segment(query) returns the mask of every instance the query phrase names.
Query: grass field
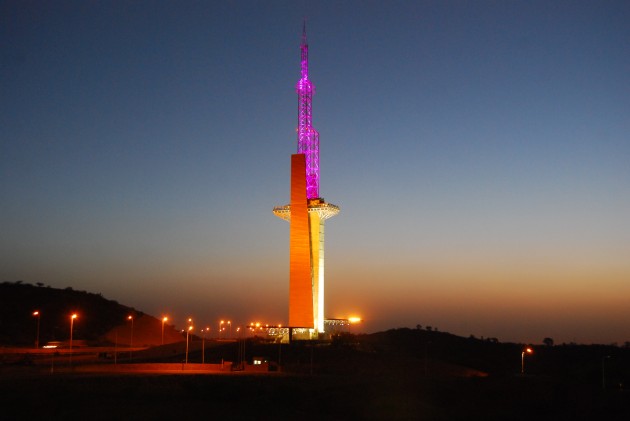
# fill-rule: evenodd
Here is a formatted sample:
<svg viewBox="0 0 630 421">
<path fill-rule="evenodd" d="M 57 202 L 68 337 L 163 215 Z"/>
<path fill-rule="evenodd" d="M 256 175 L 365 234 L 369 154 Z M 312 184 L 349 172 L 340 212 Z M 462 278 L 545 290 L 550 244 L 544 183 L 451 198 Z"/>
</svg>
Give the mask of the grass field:
<svg viewBox="0 0 630 421">
<path fill-rule="evenodd" d="M 98 374 L 59 373 L 44 374 L 29 367 L 2 371 L 0 381 L 0 393 L 4 414 L 13 413 L 17 416 L 3 419 L 89 419 L 96 420 L 192 419 L 197 416 L 207 419 L 240 419 L 263 420 L 267 419 L 388 420 L 402 419 L 441 420 L 483 419 L 488 420 L 625 420 L 630 419 L 630 394 L 623 391 L 571 385 L 540 377 L 426 377 L 417 375 L 414 371 L 395 370 L 376 373 L 299 375 L 278 373 L 260 374 L 237 373 L 204 375 Z"/>
</svg>

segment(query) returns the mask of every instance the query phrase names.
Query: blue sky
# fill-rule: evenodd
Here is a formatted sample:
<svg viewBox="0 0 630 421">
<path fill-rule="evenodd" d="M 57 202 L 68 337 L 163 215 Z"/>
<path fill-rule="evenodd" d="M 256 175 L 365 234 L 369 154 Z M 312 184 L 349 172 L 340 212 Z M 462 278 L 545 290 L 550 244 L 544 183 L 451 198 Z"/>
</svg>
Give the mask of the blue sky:
<svg viewBox="0 0 630 421">
<path fill-rule="evenodd" d="M 343 210 L 326 224 L 326 316 L 362 315 L 365 332 L 421 324 L 462 335 L 493 336 L 506 340 L 539 343 L 547 335 L 559 342 L 622 342 L 630 340 L 630 165 L 630 4 L 622 1 L 490 1 L 146 2 L 6 2 L 0 3 L 0 228 L 0 281 L 21 280 L 92 291 L 157 316 L 164 313 L 182 321 L 191 315 L 206 325 L 227 317 L 244 324 L 256 318 L 286 324 L 288 292 L 288 224 L 274 217 L 270 209 L 289 201 L 289 159 L 296 149 L 297 99 L 294 88 L 299 76 L 299 43 L 305 14 L 310 48 L 310 77 L 316 87 L 312 116 L 321 141 L 321 195 Z"/>
</svg>

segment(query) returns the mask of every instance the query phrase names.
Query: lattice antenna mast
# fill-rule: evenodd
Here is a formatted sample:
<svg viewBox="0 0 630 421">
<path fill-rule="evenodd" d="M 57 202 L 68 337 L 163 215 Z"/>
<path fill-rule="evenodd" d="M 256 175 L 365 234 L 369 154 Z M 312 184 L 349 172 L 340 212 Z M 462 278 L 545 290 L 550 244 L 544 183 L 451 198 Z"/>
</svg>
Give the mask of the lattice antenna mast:
<svg viewBox="0 0 630 421">
<path fill-rule="evenodd" d="M 298 95 L 298 117 L 297 138 L 298 144 L 297 153 L 305 154 L 306 162 L 306 179 L 307 199 L 319 198 L 319 133 L 312 126 L 312 98 L 315 91 L 315 88 L 308 78 L 308 45 L 306 33 L 306 20 L 304 22 L 301 46 L 301 77 L 296 86 L 296 92 Z"/>
</svg>

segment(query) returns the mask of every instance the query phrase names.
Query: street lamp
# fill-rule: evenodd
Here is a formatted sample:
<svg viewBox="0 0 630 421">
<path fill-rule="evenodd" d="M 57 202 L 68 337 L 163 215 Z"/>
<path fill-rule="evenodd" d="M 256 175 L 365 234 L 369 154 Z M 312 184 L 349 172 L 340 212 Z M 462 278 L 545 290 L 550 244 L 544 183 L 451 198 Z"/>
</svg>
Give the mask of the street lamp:
<svg viewBox="0 0 630 421">
<path fill-rule="evenodd" d="M 133 345 L 133 333 L 134 323 L 134 319 L 132 315 L 129 315 L 127 319 L 131 321 L 131 325 L 130 342 L 130 347 L 134 346 Z"/>
<path fill-rule="evenodd" d="M 524 357 L 526 353 L 528 354 L 532 354 L 533 352 L 533 351 L 529 346 L 522 351 L 522 355 L 521 374 L 524 374 Z"/>
<path fill-rule="evenodd" d="M 202 364 L 205 364 L 205 334 L 211 329 L 208 327 L 204 328 L 206 329 L 201 329 L 202 335 Z"/>
<path fill-rule="evenodd" d="M 220 338 L 221 336 L 222 326 L 225 322 L 222 320 L 221 319 L 219 326 L 219 332 L 218 337 Z"/>
<path fill-rule="evenodd" d="M 162 320 L 161 340 L 161 342 L 162 346 L 164 343 L 164 326 L 165 322 L 169 319 L 167 317 L 163 317 Z"/>
<path fill-rule="evenodd" d="M 72 314 L 70 318 L 71 322 L 70 327 L 70 352 L 69 356 L 70 366 L 72 363 L 72 357 L 73 337 L 73 327 L 74 319 L 78 318 L 76 313 L 74 314 Z"/>
<path fill-rule="evenodd" d="M 37 331 L 36 335 L 35 348 L 37 349 L 39 348 L 39 344 L 40 326 L 40 318 L 41 316 L 39 311 L 34 311 L 33 314 L 34 317 L 37 317 Z"/>
<path fill-rule="evenodd" d="M 187 330 L 186 335 L 186 351 L 185 362 L 187 365 L 188 361 L 189 341 L 189 332 L 194 328 L 192 327 L 194 326 L 190 325 Z"/>
<path fill-rule="evenodd" d="M 231 321 L 226 322 L 228 323 L 229 327 L 229 336 L 231 339 L 232 335 L 232 328 Z"/>
<path fill-rule="evenodd" d="M 127 319 L 131 321 L 131 325 L 130 342 L 130 361 L 132 358 L 133 338 L 134 319 L 132 315 L 129 315 Z"/>
</svg>

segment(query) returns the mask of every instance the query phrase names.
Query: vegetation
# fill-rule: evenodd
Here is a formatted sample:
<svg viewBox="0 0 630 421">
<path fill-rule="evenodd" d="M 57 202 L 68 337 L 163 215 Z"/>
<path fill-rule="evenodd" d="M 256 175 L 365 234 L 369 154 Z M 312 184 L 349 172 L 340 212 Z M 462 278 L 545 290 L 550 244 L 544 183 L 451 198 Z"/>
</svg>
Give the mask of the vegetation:
<svg viewBox="0 0 630 421">
<path fill-rule="evenodd" d="M 133 309 L 119 304 L 115 301 L 105 299 L 99 294 L 73 290 L 72 288 L 61 289 L 51 288 L 40 283 L 33 285 L 19 281 L 0 283 L 0 345 L 24 346 L 33 345 L 38 322 L 37 317 L 33 316 L 33 311 L 39 311 L 41 315 L 40 324 L 40 344 L 44 344 L 50 341 L 60 341 L 69 339 L 70 317 L 73 312 L 80 314 L 81 318 L 74 323 L 73 330 L 75 337 L 91 342 L 95 342 L 105 333 L 121 322 Z"/>
</svg>

